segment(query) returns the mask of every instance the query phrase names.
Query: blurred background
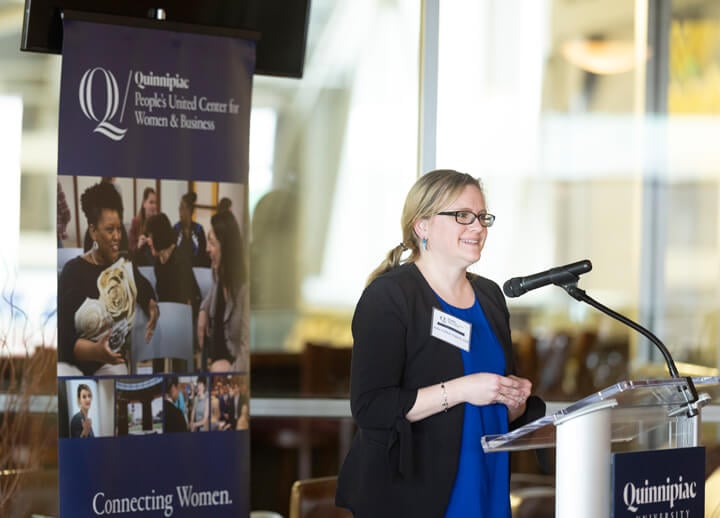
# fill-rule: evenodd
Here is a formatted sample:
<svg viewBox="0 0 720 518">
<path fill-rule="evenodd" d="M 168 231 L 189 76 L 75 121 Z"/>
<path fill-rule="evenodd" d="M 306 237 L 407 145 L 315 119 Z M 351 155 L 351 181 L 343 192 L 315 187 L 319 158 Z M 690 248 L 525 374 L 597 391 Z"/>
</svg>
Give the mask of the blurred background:
<svg viewBox="0 0 720 518">
<path fill-rule="evenodd" d="M 715 141 L 720 129 L 720 3 L 713 0 L 365 0 L 312 0 L 303 79 L 255 76 L 251 125 L 249 197 L 251 290 L 252 396 L 257 398 L 346 397 L 351 339 L 349 321 L 368 274 L 400 239 L 399 217 L 406 192 L 419 174 L 436 167 L 458 169 L 483 178 L 489 211 L 496 215 L 481 261 L 471 269 L 502 284 L 506 279 L 589 258 L 594 267 L 578 284 L 592 297 L 648 327 L 665 342 L 684 374 L 717 376 L 720 357 L 720 146 Z M 55 199 L 60 56 L 19 52 L 24 3 L 20 0 L 0 0 L 0 215 L 5 253 L 0 266 L 0 286 L 24 312 L 0 311 L 6 353 L 21 355 L 54 348 L 56 257 Z M 658 351 L 634 332 L 551 286 L 509 301 L 520 366 L 540 394 L 553 401 L 573 401 L 622 380 L 668 375 Z M 336 473 L 348 427 L 346 419 L 304 421 L 287 417 L 259 416 L 253 419 L 253 508 L 271 508 L 286 514 L 290 480 Z M 309 425 L 321 427 L 335 441 L 307 443 Z M 710 422 L 703 436 L 708 443 L 718 443 L 717 427 Z M 123 192 L 141 192 L 133 179 L 122 179 Z M 133 194 L 135 206 L 126 211 L 127 225 L 142 201 Z M 282 466 L 282 473 L 255 471 L 267 465 Z"/>
</svg>

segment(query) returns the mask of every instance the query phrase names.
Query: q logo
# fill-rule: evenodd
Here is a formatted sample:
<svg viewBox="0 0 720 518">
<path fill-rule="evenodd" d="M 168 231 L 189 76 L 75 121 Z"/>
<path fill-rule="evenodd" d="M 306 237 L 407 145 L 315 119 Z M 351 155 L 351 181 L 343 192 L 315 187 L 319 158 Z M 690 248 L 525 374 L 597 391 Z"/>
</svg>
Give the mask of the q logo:
<svg viewBox="0 0 720 518">
<path fill-rule="evenodd" d="M 101 134 L 116 142 L 123 139 L 128 129 L 119 128 L 109 122 L 116 116 L 119 103 L 119 91 L 116 79 L 112 73 L 104 68 L 96 67 L 85 71 L 80 81 L 79 92 L 80 107 L 85 117 L 98 123 L 93 131 Z M 101 107 L 94 104 L 94 93 L 102 93 L 102 86 L 104 86 L 104 111 L 99 117 L 95 110 Z M 97 80 L 105 82 L 97 91 L 92 88 L 97 75 L 102 76 Z"/>
</svg>

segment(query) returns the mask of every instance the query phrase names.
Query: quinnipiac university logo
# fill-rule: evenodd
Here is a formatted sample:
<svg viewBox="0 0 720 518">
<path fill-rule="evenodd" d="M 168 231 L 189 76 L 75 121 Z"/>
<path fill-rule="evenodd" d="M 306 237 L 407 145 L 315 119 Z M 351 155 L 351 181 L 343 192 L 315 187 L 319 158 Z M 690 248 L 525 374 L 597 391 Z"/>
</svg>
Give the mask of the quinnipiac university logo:
<svg viewBox="0 0 720 518">
<path fill-rule="evenodd" d="M 90 120 L 97 123 L 93 131 L 101 134 L 114 141 L 123 140 L 128 128 L 121 128 L 110 122 L 115 119 L 120 103 L 120 95 L 117 80 L 112 72 L 102 67 L 94 67 L 86 70 L 81 78 L 78 91 L 80 107 L 85 117 Z M 125 98 L 119 117 L 119 123 L 122 123 L 125 104 Z"/>
</svg>

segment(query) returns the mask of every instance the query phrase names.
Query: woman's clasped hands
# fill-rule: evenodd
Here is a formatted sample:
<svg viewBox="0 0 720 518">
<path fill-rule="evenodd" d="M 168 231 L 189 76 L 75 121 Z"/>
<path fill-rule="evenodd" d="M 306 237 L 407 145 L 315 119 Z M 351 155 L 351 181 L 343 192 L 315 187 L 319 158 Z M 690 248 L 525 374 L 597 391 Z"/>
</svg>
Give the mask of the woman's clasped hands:
<svg viewBox="0 0 720 518">
<path fill-rule="evenodd" d="M 475 405 L 486 405 L 496 403 L 506 405 L 510 411 L 524 409 L 524 405 L 532 390 L 532 383 L 527 379 L 512 375 L 506 376 L 490 373 L 475 373 L 463 377 L 464 400 Z"/>
</svg>

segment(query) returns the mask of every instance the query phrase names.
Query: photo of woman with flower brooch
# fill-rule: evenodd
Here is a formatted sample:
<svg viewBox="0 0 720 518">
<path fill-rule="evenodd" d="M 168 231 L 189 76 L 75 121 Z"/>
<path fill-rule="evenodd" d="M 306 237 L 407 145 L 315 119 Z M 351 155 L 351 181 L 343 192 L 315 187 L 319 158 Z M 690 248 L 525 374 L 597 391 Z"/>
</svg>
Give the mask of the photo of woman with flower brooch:
<svg viewBox="0 0 720 518">
<path fill-rule="evenodd" d="M 152 337 L 159 314 L 152 287 L 131 262 L 120 254 L 123 214 L 122 199 L 112 184 L 98 183 L 85 190 L 81 197 L 80 204 L 87 221 L 89 234 L 94 243 L 90 250 L 66 263 L 61 272 L 58 283 L 58 376 L 83 375 L 123 375 L 128 373 L 127 365 L 133 320 L 137 303 L 149 318 L 145 333 L 146 342 Z"/>
</svg>

